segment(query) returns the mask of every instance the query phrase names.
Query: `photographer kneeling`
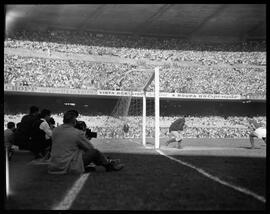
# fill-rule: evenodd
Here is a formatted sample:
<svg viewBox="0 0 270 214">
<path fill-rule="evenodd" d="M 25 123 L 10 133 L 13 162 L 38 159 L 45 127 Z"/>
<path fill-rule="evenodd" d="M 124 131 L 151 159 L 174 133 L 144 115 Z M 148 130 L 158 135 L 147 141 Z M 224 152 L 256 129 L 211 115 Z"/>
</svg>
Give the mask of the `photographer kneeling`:
<svg viewBox="0 0 270 214">
<path fill-rule="evenodd" d="M 48 167 L 48 172 L 52 174 L 80 173 L 87 171 L 86 166 L 93 162 L 93 163 L 97 165 L 101 165 L 105 167 L 106 171 L 117 171 L 122 169 L 124 165 L 119 163 L 113 162 L 106 158 L 101 152 L 94 148 L 90 141 L 86 138 L 85 133 L 81 130 L 75 128 L 76 124 L 76 119 L 78 115 L 72 111 L 69 111 L 64 114 L 63 124 L 57 127 L 53 130 L 52 139 L 52 143 L 51 156 Z"/>
</svg>

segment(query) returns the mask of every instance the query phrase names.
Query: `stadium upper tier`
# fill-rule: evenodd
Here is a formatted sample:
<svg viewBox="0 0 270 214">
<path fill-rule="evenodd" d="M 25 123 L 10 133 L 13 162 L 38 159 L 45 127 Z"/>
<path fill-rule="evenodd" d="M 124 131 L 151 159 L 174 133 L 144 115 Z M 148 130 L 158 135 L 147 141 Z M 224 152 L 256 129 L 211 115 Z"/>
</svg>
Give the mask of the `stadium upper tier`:
<svg viewBox="0 0 270 214">
<path fill-rule="evenodd" d="M 245 65 L 266 65 L 266 45 L 265 41 L 255 42 L 228 44 L 229 43 L 219 44 L 212 44 L 192 43 L 188 41 L 177 39 L 169 39 L 149 37 L 137 37 L 124 35 L 102 34 L 98 34 L 87 32 L 61 31 L 34 32 L 22 31 L 17 31 L 7 37 L 5 43 L 5 47 L 18 48 L 24 48 L 40 50 L 53 50 L 53 51 L 70 53 L 107 56 L 117 56 L 122 58 L 138 60 L 143 59 L 154 61 L 181 62 L 191 62 L 203 65 L 218 65 L 222 64 L 229 65 L 234 65 L 238 64 Z"/>
<path fill-rule="evenodd" d="M 140 69 L 140 65 L 135 65 L 124 63 L 101 63 L 78 60 L 68 60 L 51 58 L 28 57 L 17 55 L 12 55 L 4 54 L 4 84 L 24 85 L 44 87 L 69 88 L 79 88 L 77 89 L 89 88 L 119 90 L 138 90 L 139 85 L 142 86 L 150 75 L 145 72 L 127 72 L 136 68 Z M 165 92 L 194 93 L 233 94 L 240 94 L 245 95 L 249 94 L 261 96 L 266 95 L 266 66 L 256 67 L 208 67 L 208 68 L 197 66 L 179 66 L 167 69 L 166 67 L 162 68 L 160 74 L 160 91 Z M 150 86 L 150 90 L 153 90 L 153 82 Z"/>
</svg>

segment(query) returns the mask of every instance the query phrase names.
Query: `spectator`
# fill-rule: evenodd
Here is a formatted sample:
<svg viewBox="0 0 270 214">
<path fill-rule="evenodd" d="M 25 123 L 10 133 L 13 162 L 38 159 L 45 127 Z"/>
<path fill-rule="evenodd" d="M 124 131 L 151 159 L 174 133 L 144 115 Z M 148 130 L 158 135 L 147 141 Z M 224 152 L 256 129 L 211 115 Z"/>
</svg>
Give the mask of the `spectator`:
<svg viewBox="0 0 270 214">
<path fill-rule="evenodd" d="M 63 120 L 64 124 L 54 129 L 52 139 L 52 149 L 51 158 L 49 164 L 49 173 L 57 174 L 76 173 L 82 173 L 87 170 L 87 166 L 92 162 L 96 165 L 101 165 L 105 167 L 107 171 L 116 171 L 122 169 L 124 165 L 110 162 L 102 153 L 95 149 L 89 140 L 85 137 L 84 132 L 73 127 L 76 125 L 76 113 L 69 111 L 64 114 L 64 118 Z"/>
<path fill-rule="evenodd" d="M 12 145 L 14 145 L 14 139 L 15 123 L 13 122 L 8 122 L 7 124 L 7 128 L 4 132 L 4 138 L 5 148 L 8 155 L 8 160 L 11 160 L 12 154 L 13 156 L 14 150 L 12 149 Z"/>
<path fill-rule="evenodd" d="M 35 106 L 32 106 L 31 105 L 29 114 L 22 117 L 20 124 L 17 128 L 15 132 L 15 144 L 19 146 L 19 149 L 29 149 L 30 138 L 32 130 L 32 126 L 34 122 L 38 119 L 39 109 L 39 108 Z"/>
<path fill-rule="evenodd" d="M 129 127 L 128 123 L 125 123 L 123 127 L 124 137 L 126 138 L 129 131 Z"/>
<path fill-rule="evenodd" d="M 74 109 L 71 109 L 66 112 L 68 112 L 73 113 L 76 117 L 76 119 L 79 115 L 78 111 Z"/>
<path fill-rule="evenodd" d="M 32 126 L 33 130 L 31 136 L 31 144 L 30 148 L 34 155 L 35 155 L 35 159 L 41 158 L 48 159 L 51 148 L 51 143 L 52 131 L 49 125 L 49 121 L 51 117 L 51 111 L 47 109 L 43 109 L 40 114 L 40 118 L 34 122 Z"/>
<path fill-rule="evenodd" d="M 49 125 L 51 130 L 53 130 L 55 127 L 55 121 L 53 117 L 50 117 L 50 118 L 48 122 Z"/>
</svg>

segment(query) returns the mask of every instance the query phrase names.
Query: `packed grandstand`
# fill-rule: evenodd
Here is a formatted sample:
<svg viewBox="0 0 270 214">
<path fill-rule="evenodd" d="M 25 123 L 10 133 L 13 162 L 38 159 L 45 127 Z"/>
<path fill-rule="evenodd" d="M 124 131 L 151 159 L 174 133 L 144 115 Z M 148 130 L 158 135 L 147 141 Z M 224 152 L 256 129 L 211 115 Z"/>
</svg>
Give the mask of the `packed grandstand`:
<svg viewBox="0 0 270 214">
<path fill-rule="evenodd" d="M 81 33 L 66 31 L 56 31 L 44 33 L 20 31 L 11 35 L 5 42 L 5 48 L 7 53 L 9 49 L 17 49 L 16 55 L 11 55 L 5 54 L 5 71 L 4 80 L 6 84 L 19 84 L 40 86 L 47 87 L 57 87 L 80 88 L 95 87 L 99 89 L 110 89 L 123 90 L 129 88 L 129 83 L 132 79 L 132 75 L 128 79 L 122 80 L 123 74 L 129 70 L 143 67 L 143 65 L 138 64 L 122 63 L 115 63 L 83 61 L 77 58 L 75 54 L 94 55 L 98 55 L 110 57 L 117 57 L 126 59 L 141 60 L 147 65 L 149 61 L 160 62 L 163 68 L 161 75 L 160 90 L 168 92 L 195 93 L 232 94 L 252 94 L 260 96 L 266 96 L 266 58 L 265 43 L 261 41 L 237 44 L 215 45 L 192 44 L 191 42 L 173 39 L 163 40 L 156 38 L 135 40 L 134 38 L 112 35 L 106 35 L 99 37 L 90 33 Z M 63 58 L 59 58 L 57 54 L 64 52 L 75 57 Z M 24 56 L 24 49 L 30 49 L 35 56 Z M 46 55 L 39 56 L 39 52 L 33 52 L 42 50 Z M 185 62 L 190 63 L 185 66 Z"/>
<path fill-rule="evenodd" d="M 134 76 L 125 76 L 126 72 L 133 69 L 152 68 L 156 64 L 161 65 L 160 84 L 160 92 L 167 92 L 211 94 L 226 94 L 233 95 L 238 94 L 244 96 L 248 94 L 257 97 L 266 97 L 266 46 L 265 41 L 242 42 L 231 44 L 200 44 L 178 39 L 151 38 L 112 34 L 105 34 L 86 32 L 77 32 L 61 30 L 53 30 L 45 32 L 37 32 L 21 30 L 10 34 L 5 40 L 4 71 L 4 83 L 8 85 L 31 86 L 57 88 L 64 88 L 85 89 L 89 88 L 111 90 L 131 90 Z M 247 138 L 250 131 L 247 117 L 225 117 L 216 116 L 202 117 L 189 115 L 187 122 L 188 128 L 184 131 L 187 138 L 199 137 L 220 138 Z M 109 117 L 110 123 L 104 123 L 109 120 L 107 115 L 96 116 L 90 115 L 81 115 L 81 119 L 85 121 L 89 127 L 98 132 L 100 138 L 123 137 L 122 127 L 115 128 L 112 124 L 117 124 L 114 117 Z M 141 117 L 129 117 L 130 130 L 126 137 L 141 137 L 140 123 Z M 167 136 L 169 123 L 176 117 L 160 117 L 161 129 L 161 137 Z M 23 115 L 19 111 L 14 114 L 5 114 L 5 124 L 10 121 L 18 123 Z M 147 137 L 153 137 L 154 133 L 152 125 L 147 130 Z M 265 126 L 267 117 L 262 116 L 255 117 Z M 53 115 L 58 124 L 62 123 L 62 115 Z M 93 60 L 92 56 L 100 56 L 99 60 Z M 27 50 L 31 50 L 31 55 L 27 54 Z M 152 117 L 149 123 L 153 123 Z"/>
</svg>

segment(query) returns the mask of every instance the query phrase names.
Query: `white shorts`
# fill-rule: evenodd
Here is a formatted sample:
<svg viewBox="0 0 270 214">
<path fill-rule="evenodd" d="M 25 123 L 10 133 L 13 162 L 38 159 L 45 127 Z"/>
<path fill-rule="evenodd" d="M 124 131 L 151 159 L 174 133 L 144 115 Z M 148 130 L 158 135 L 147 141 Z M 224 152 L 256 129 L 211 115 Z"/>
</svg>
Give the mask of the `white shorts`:
<svg viewBox="0 0 270 214">
<path fill-rule="evenodd" d="M 183 134 L 179 131 L 171 131 L 169 134 L 170 137 L 175 138 L 176 141 L 179 141 L 183 139 Z"/>
<path fill-rule="evenodd" d="M 261 138 L 266 138 L 266 128 L 261 127 L 257 128 L 254 132 L 254 133 L 258 138 L 263 139 Z"/>
</svg>

